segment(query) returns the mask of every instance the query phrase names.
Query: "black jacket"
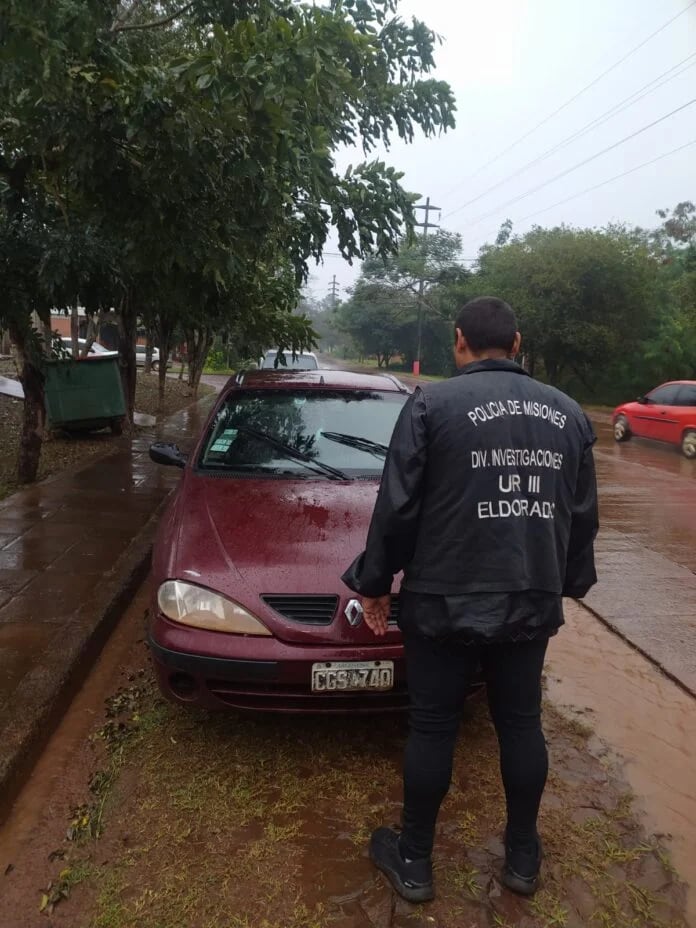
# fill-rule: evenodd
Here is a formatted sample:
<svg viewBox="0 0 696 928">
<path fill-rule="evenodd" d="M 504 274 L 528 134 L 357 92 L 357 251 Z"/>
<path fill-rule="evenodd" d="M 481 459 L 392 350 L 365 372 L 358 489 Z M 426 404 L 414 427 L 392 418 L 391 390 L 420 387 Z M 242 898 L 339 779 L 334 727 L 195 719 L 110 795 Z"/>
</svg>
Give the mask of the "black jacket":
<svg viewBox="0 0 696 928">
<path fill-rule="evenodd" d="M 593 546 L 598 526 L 596 483 L 592 448 L 595 438 L 591 425 L 579 406 L 562 392 L 534 380 L 512 361 L 492 360 L 469 364 L 450 380 L 419 387 L 405 405 L 394 430 L 365 549 L 342 578 L 351 589 L 368 597 L 388 594 L 395 574 L 404 571 L 403 588 L 414 593 L 448 595 L 536 591 L 556 596 L 582 597 L 596 581 Z"/>
</svg>

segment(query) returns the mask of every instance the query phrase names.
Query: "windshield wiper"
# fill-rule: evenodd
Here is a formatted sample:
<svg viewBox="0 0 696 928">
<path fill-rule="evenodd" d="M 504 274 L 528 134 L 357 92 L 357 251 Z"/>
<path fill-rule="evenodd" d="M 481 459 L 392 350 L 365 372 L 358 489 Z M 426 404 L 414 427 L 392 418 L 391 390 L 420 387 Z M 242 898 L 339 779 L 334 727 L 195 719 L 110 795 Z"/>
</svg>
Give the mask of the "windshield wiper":
<svg viewBox="0 0 696 928">
<path fill-rule="evenodd" d="M 353 479 L 342 471 L 320 461 L 315 460 L 311 456 L 263 431 L 259 431 L 250 427 L 235 424 L 234 429 L 266 442 L 284 453 L 287 457 L 295 459 L 305 464 L 308 468 L 325 474 L 333 479 L 338 479 L 347 481 Z"/>
<path fill-rule="evenodd" d="M 379 457 L 387 456 L 388 446 L 362 437 L 341 433 L 329 431 L 322 431 L 320 435 L 328 439 L 350 447 L 365 451 Z"/>
</svg>

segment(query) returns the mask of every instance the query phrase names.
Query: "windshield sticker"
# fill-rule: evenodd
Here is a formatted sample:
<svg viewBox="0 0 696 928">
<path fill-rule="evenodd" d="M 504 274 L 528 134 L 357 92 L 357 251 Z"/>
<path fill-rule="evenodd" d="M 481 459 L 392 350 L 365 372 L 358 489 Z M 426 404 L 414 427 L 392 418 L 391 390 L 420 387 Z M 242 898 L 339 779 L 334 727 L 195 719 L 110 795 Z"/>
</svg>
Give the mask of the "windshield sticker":
<svg viewBox="0 0 696 928">
<path fill-rule="evenodd" d="M 210 452 L 226 452 L 230 447 L 238 435 L 238 430 L 234 429 L 226 429 L 215 441 L 211 447 Z"/>
</svg>

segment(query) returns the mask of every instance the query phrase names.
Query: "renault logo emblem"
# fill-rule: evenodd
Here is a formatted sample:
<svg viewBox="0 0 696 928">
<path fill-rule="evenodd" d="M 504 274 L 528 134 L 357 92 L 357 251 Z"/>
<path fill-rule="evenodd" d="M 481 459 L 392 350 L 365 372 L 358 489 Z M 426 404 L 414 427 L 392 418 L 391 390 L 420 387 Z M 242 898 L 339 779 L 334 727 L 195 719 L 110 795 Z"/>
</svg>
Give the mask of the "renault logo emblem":
<svg viewBox="0 0 696 928">
<path fill-rule="evenodd" d="M 355 599 L 351 599 L 348 603 L 344 611 L 344 614 L 350 626 L 355 627 L 359 626 L 362 622 L 364 610 L 360 602 Z"/>
</svg>

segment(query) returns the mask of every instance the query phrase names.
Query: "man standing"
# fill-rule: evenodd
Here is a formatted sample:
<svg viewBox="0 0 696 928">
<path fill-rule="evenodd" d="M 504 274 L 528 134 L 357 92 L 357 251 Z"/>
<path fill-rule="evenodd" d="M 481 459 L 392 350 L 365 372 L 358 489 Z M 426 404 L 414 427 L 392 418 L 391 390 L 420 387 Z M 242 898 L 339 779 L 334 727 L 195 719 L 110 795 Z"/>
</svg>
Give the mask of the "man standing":
<svg viewBox="0 0 696 928">
<path fill-rule="evenodd" d="M 455 322 L 455 359 L 459 374 L 448 381 L 420 386 L 408 400 L 395 427 L 364 552 L 342 577 L 346 585 L 362 596 L 365 620 L 376 636 L 386 633 L 393 576 L 403 570 L 399 624 L 403 634 L 410 704 L 409 733 L 404 762 L 403 831 L 380 827 L 371 837 L 370 856 L 401 896 L 416 903 L 434 898 L 431 859 L 437 814 L 450 784 L 455 743 L 465 698 L 480 665 L 485 676 L 490 710 L 499 741 L 501 771 L 507 803 L 503 881 L 511 890 L 529 895 L 537 889 L 542 852 L 536 822 L 549 764 L 541 723 L 541 676 L 548 639 L 563 624 L 562 595 L 582 597 L 596 581 L 593 547 L 598 525 L 592 427 L 579 406 L 562 392 L 534 380 L 511 359 L 518 354 L 521 340 L 513 310 L 500 299 L 483 297 L 465 304 Z"/>
</svg>

